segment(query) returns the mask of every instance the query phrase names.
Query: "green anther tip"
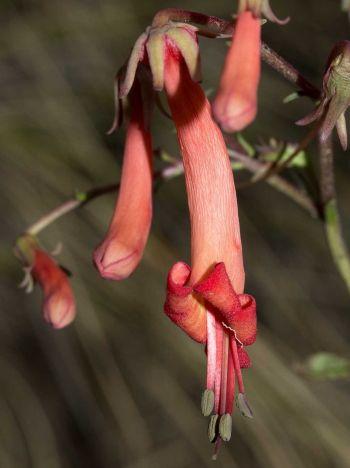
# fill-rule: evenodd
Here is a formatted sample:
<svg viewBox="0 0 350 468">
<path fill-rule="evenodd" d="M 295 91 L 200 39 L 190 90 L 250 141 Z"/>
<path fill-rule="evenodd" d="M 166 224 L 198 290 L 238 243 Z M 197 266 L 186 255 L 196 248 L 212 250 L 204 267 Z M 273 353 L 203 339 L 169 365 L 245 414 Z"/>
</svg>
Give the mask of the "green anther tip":
<svg viewBox="0 0 350 468">
<path fill-rule="evenodd" d="M 213 410 L 214 406 L 214 401 L 215 397 L 213 391 L 209 389 L 206 389 L 203 393 L 201 403 L 201 409 L 202 413 L 205 417 L 210 416 Z"/>
<path fill-rule="evenodd" d="M 232 430 L 232 419 L 231 415 L 227 413 L 221 416 L 219 424 L 219 434 L 222 439 L 224 442 L 228 442 L 231 438 Z"/>
<path fill-rule="evenodd" d="M 210 442 L 214 442 L 216 440 L 217 434 L 217 423 L 219 415 L 217 414 L 210 416 L 210 418 L 208 428 L 208 437 Z"/>
<path fill-rule="evenodd" d="M 242 415 L 248 418 L 253 419 L 253 413 L 250 407 L 247 399 L 244 393 L 239 393 L 237 397 L 237 405 Z"/>
</svg>

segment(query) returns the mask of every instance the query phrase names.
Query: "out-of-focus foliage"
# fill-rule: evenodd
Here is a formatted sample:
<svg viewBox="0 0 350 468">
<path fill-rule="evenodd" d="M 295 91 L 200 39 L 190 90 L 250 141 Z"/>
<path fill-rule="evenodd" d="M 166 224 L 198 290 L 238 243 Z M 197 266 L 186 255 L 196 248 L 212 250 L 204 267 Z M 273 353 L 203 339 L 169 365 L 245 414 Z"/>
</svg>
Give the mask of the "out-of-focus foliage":
<svg viewBox="0 0 350 468">
<path fill-rule="evenodd" d="M 348 0 L 342 0 L 342 7 L 343 11 L 349 11 L 350 9 L 350 1 Z"/>
<path fill-rule="evenodd" d="M 350 377 L 350 360 L 332 353 L 323 352 L 319 352 L 309 357 L 301 368 L 300 370 L 305 374 L 310 377 L 316 379 L 342 379 Z"/>
<path fill-rule="evenodd" d="M 58 261 L 73 272 L 72 283 L 77 297 L 78 317 L 74 325 L 63 331 L 51 331 L 40 317 L 40 293 L 27 296 L 16 287 L 22 278 L 19 265 L 11 253 L 14 240 L 28 224 L 63 201 L 70 193 L 118 180 L 124 132 L 110 138 L 105 135 L 113 116 L 113 76 L 126 58 L 133 41 L 149 23 L 155 11 L 168 6 L 189 8 L 229 18 L 237 6 L 228 0 L 190 0 L 186 2 L 99 0 L 3 0 L 0 4 L 0 125 L 1 167 L 0 320 L 0 466 L 8 468 L 104 467 L 143 468 L 176 468 L 212 466 L 210 445 L 206 439 L 205 421 L 200 413 L 200 394 L 204 383 L 204 350 L 174 327 L 162 312 L 166 273 L 175 260 L 189 260 L 189 229 L 183 179 L 179 178 L 162 185 L 155 196 L 155 214 L 151 238 L 143 261 L 137 272 L 123 283 L 111 283 L 101 280 L 92 266 L 91 253 L 103 235 L 113 208 L 114 196 L 106 196 L 59 221 L 40 236 L 43 243 L 51 251 L 60 240 L 65 245 Z M 322 349 L 340 356 L 350 356 L 349 334 L 350 318 L 349 298 L 329 255 L 321 224 L 263 182 L 238 193 L 248 289 L 258 301 L 259 333 L 257 342 L 252 348 L 253 369 L 245 372 L 246 389 L 255 415 L 251 422 L 235 414 L 232 439 L 221 451 L 216 467 L 283 468 L 346 468 L 350 459 L 350 381 L 311 381 L 295 371 L 295 363 Z M 277 14 L 293 18 L 286 27 L 267 23 L 263 28 L 264 39 L 319 86 L 327 55 L 335 41 L 349 37 L 349 21 L 334 0 L 302 0 L 282 0 L 274 5 Z M 244 134 L 248 141 L 268 141 L 271 136 L 282 141 L 299 141 L 306 133 L 292 123 L 312 109 L 312 102 L 302 98 L 283 105 L 283 98 L 295 90 L 274 72 L 264 65 L 258 119 Z M 225 41 L 201 39 L 204 88 L 215 89 L 226 50 Z M 350 238 L 350 158 L 336 147 L 337 184 L 346 237 Z M 178 153 L 172 124 L 157 112 L 152 125 L 155 143 L 174 155 Z M 316 146 L 309 151 L 316 162 Z"/>
</svg>

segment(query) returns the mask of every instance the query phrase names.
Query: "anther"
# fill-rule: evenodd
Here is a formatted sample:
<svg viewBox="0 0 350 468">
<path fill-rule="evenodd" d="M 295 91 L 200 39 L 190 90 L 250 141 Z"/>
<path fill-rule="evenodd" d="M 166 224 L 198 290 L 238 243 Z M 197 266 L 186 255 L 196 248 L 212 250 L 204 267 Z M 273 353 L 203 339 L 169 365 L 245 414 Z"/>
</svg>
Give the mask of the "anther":
<svg viewBox="0 0 350 468">
<path fill-rule="evenodd" d="M 232 418 L 230 414 L 226 413 L 220 417 L 219 428 L 219 434 L 222 439 L 224 442 L 228 442 L 230 440 L 232 432 Z"/>
<path fill-rule="evenodd" d="M 214 407 L 214 403 L 215 397 L 213 390 L 209 389 L 206 389 L 203 393 L 201 402 L 201 406 L 202 414 L 207 417 L 208 415 L 209 417 L 212 412 Z"/>
<path fill-rule="evenodd" d="M 248 418 L 252 419 L 253 417 L 253 413 L 250 407 L 247 399 L 244 393 L 239 393 L 236 400 L 237 404 L 237 406 L 239 409 L 242 415 Z"/>
<path fill-rule="evenodd" d="M 217 424 L 219 416 L 220 415 L 216 414 L 210 417 L 208 428 L 208 437 L 210 442 L 215 442 L 217 438 L 218 432 Z"/>
</svg>

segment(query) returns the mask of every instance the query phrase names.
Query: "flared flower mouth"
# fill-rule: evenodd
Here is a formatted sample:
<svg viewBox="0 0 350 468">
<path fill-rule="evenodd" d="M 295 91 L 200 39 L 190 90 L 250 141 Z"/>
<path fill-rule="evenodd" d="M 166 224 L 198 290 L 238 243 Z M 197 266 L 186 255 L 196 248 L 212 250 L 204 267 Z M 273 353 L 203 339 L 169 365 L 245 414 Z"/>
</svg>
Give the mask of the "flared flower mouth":
<svg viewBox="0 0 350 468">
<path fill-rule="evenodd" d="M 255 343 L 257 329 L 256 312 L 256 304 L 254 298 L 247 294 L 236 294 L 228 277 L 224 263 L 216 264 L 203 280 L 191 286 L 189 282 L 191 271 L 190 267 L 181 261 L 173 266 L 168 275 L 167 292 L 165 311 L 169 318 L 181 328 L 193 339 L 206 345 L 207 361 L 207 383 L 202 399 L 202 412 L 204 416 L 210 416 L 208 436 L 211 442 L 216 442 L 218 447 L 220 440 L 229 441 L 231 433 L 231 419 L 236 382 L 238 387 L 237 396 L 237 404 L 242 414 L 251 418 L 252 413 L 246 398 L 241 369 L 250 367 L 251 361 L 244 347 Z"/>
</svg>

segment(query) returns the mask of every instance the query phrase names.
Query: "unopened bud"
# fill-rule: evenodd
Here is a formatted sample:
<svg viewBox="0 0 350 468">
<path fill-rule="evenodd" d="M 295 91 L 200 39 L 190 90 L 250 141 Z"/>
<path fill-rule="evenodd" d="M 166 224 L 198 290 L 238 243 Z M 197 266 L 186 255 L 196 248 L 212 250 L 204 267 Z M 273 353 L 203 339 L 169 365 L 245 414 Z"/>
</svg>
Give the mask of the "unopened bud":
<svg viewBox="0 0 350 468">
<path fill-rule="evenodd" d="M 315 121 L 321 122 L 319 133 L 321 141 L 325 141 L 329 138 L 335 126 L 344 151 L 347 147 L 347 133 L 345 117 L 345 112 L 350 103 L 350 41 L 339 41 L 333 48 L 327 62 L 326 69 L 323 80 L 323 87 L 321 99 L 315 110 L 305 117 L 297 122 L 298 125 L 307 125 Z"/>
<path fill-rule="evenodd" d="M 36 239 L 29 234 L 25 234 L 17 240 L 15 248 L 15 254 L 24 264 L 27 275 L 22 285 L 29 291 L 32 287 L 32 279 L 41 285 L 44 297 L 43 304 L 43 313 L 45 320 L 55 328 L 63 328 L 74 320 L 76 313 L 75 301 L 72 289 L 65 271 L 57 264 L 51 256 L 40 247 Z"/>
</svg>

